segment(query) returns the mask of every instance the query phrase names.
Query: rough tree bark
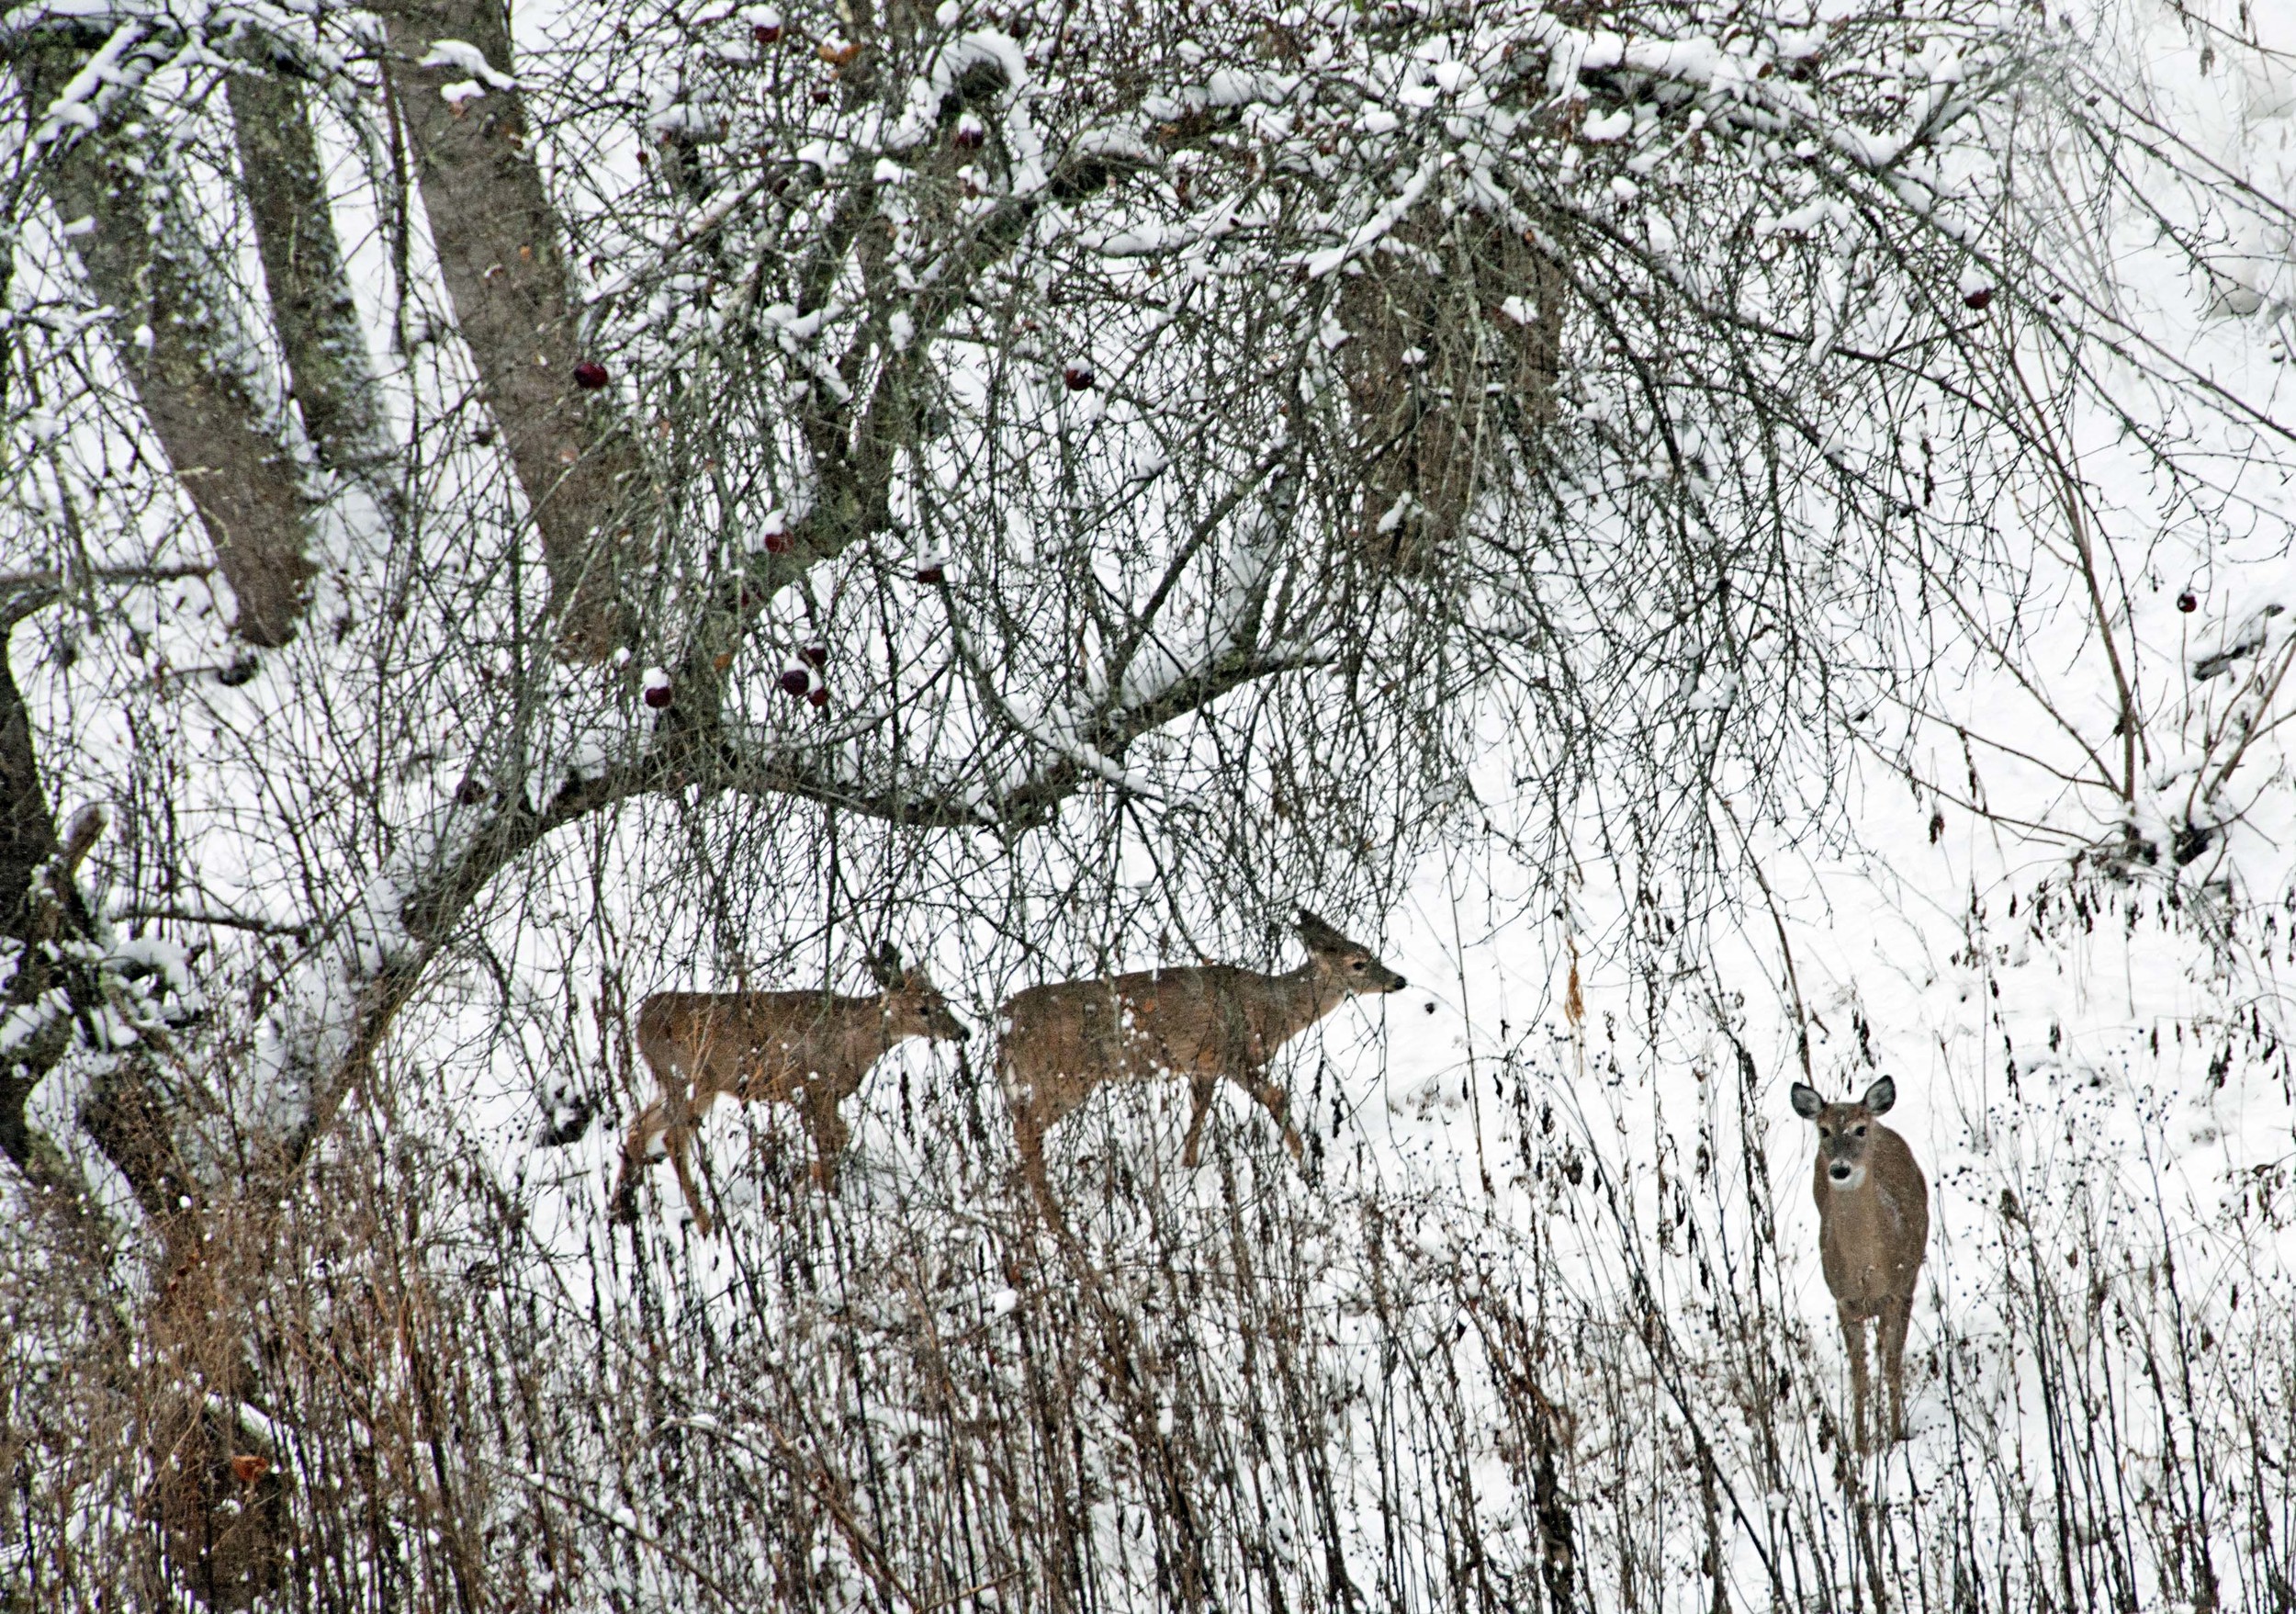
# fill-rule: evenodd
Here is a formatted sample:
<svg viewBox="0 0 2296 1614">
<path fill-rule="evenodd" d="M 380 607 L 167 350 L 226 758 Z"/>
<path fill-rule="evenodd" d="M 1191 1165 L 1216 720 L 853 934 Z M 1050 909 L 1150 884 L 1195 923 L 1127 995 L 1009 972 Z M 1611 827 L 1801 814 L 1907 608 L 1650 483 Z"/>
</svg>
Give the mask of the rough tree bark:
<svg viewBox="0 0 2296 1614">
<path fill-rule="evenodd" d="M 431 237 L 459 331 L 476 364 L 537 527 L 548 573 L 561 656 L 579 660 L 603 660 L 625 639 L 627 626 L 619 592 L 621 575 L 640 552 L 655 504 L 642 459 L 605 391 L 582 389 L 576 367 L 587 361 L 560 225 L 535 164 L 522 95 L 512 81 L 508 7 L 482 0 L 395 0 L 377 8 L 388 26 L 387 69 L 413 162 Z M 484 91 L 474 98 L 445 99 L 443 87 L 468 83 Z M 488 72 L 477 74 L 456 43 L 481 53 Z"/>
<path fill-rule="evenodd" d="M 4 655 L 8 631 L 43 600 L 27 593 L 0 604 L 0 930 L 12 965 L 0 1001 L 12 1034 L 0 1059 L 0 1151 L 37 1182 L 59 1183 L 61 1162 L 51 1143 L 31 1131 L 25 1113 L 28 1097 L 68 1046 L 74 1026 L 68 1006 L 91 995 L 84 965 L 74 960 L 67 944 L 85 939 L 88 919 L 71 872 L 94 839 L 93 830 L 73 838 L 76 854 L 66 858 L 38 770 L 28 711 Z"/>
<path fill-rule="evenodd" d="M 200 518 L 238 604 L 235 630 L 251 644 L 274 648 L 293 638 L 315 569 L 306 551 L 310 506 L 293 455 L 236 366 L 242 356 L 214 277 L 203 276 L 198 259 L 205 250 L 182 216 L 162 149 L 128 132 L 135 102 L 123 96 L 97 130 L 62 130 L 49 157 L 48 189 L 74 250 L 97 300 L 109 307 L 115 351 L 182 487 Z M 36 116 L 55 100 L 84 60 L 80 50 L 52 40 L 35 40 L 17 55 Z"/>
<path fill-rule="evenodd" d="M 305 90 L 291 78 L 265 71 L 231 75 L 226 90 L 271 313 L 313 455 L 329 470 L 378 486 L 384 454 L 382 409 L 338 240 Z"/>
<path fill-rule="evenodd" d="M 130 1047 L 111 1050 L 79 1115 L 82 1128 L 121 1176 L 141 1210 L 163 1281 L 141 1322 L 148 1347 L 169 1366 L 169 1392 L 143 1406 L 140 1433 L 153 1475 L 144 1500 L 174 1568 L 211 1608 L 243 1608 L 276 1585 L 286 1561 L 283 1480 L 262 1436 L 250 1428 L 239 1408 L 260 1398 L 258 1373 L 231 1315 L 222 1277 L 207 1261 L 215 1199 L 178 1147 L 178 1108 L 157 1064 L 158 1028 L 149 1028 Z M 40 776 L 27 710 L 6 654 L 6 633 L 47 597 L 28 592 L 0 604 L 0 965 L 13 964 L 0 989 L 0 1016 L 25 1017 L 33 1029 L 0 1054 L 0 1146 L 38 1192 L 34 1209 L 73 1218 L 85 1233 L 102 1220 L 94 1195 L 52 1142 L 28 1125 L 26 1102 L 79 1037 L 100 1047 L 108 1038 L 101 1029 L 117 988 L 100 959 L 105 933 L 76 884 L 75 872 L 106 827 L 100 810 L 84 808 L 60 837 Z M 89 1259 L 105 1259 L 100 1236 L 88 1247 Z"/>
<path fill-rule="evenodd" d="M 1367 254 L 1362 274 L 1342 282 L 1336 312 L 1350 339 L 1340 351 L 1362 481 L 1361 547 L 1371 562 L 1409 575 L 1435 561 L 1470 513 L 1491 466 L 1500 461 L 1499 435 L 1546 425 L 1555 418 L 1566 281 L 1542 248 L 1499 221 L 1435 217 L 1429 209 L 1395 231 L 1421 254 Z"/>
</svg>

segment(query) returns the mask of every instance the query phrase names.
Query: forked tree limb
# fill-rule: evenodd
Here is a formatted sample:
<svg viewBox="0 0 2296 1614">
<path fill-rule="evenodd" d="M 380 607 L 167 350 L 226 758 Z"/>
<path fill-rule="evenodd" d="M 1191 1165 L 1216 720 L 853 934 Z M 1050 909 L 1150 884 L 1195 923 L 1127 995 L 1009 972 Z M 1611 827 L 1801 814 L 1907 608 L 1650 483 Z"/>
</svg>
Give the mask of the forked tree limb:
<svg viewBox="0 0 2296 1614">
<path fill-rule="evenodd" d="M 435 254 L 460 333 L 473 358 L 537 529 L 549 580 L 561 656 L 591 662 L 608 658 L 627 636 L 620 579 L 646 541 L 654 501 L 642 457 L 605 391 L 583 389 L 575 370 L 586 361 L 561 220 L 545 189 L 513 67 L 507 6 L 478 0 L 392 0 L 376 8 L 387 25 L 386 71 L 401 119 Z M 481 92 L 450 100 L 441 91 L 466 85 Z M 474 72 L 466 51 L 480 54 L 487 71 Z"/>
</svg>

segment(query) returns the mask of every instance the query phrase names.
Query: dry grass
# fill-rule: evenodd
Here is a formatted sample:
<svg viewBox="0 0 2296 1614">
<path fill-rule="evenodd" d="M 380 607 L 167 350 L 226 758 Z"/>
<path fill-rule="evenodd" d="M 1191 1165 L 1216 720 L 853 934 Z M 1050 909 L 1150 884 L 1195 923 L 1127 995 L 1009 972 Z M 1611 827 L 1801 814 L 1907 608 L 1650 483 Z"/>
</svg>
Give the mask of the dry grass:
<svg viewBox="0 0 2296 1614">
<path fill-rule="evenodd" d="M 835 1196 L 812 1188 L 799 1127 L 769 1105 L 715 1133 L 719 1240 L 693 1240 L 658 1182 L 635 1230 L 604 1218 L 605 1177 L 540 1180 L 560 1155 L 505 1153 L 442 1109 L 355 1104 L 307 1181 L 199 1207 L 167 1230 L 178 1258 L 152 1290 L 121 1298 L 140 1256 L 78 1215 L 41 1209 L 2 1258 L 7 1610 L 254 1605 L 291 1610 L 1117 1608 L 2127 1609 L 2291 1607 L 2296 1352 L 2289 1341 L 2285 1168 L 2258 1175 L 2215 1220 L 2172 1220 L 2143 1174 L 1993 1138 L 2007 1194 L 1940 1175 L 1939 1191 L 1994 1209 L 1934 1245 L 1908 1367 L 1915 1439 L 1867 1462 L 1842 1450 L 1846 1375 L 1808 1253 L 1779 1246 L 1780 1192 L 1760 1143 L 1772 1092 L 1727 1049 L 1653 1146 L 1604 1148 L 1573 1104 L 1588 1085 L 1528 1063 L 1485 1066 L 1470 1098 L 1485 1118 L 1492 1191 L 1387 1181 L 1323 1071 L 1302 1069 L 1294 1109 L 1311 1143 L 1304 1173 L 1243 1105 L 1211 1127 L 1200 1172 L 1177 1168 L 1176 1120 L 1141 1090 L 1087 1111 L 1050 1152 L 1058 1219 L 1021 1184 L 1005 1119 L 977 1085 L 879 1110 Z"/>
</svg>

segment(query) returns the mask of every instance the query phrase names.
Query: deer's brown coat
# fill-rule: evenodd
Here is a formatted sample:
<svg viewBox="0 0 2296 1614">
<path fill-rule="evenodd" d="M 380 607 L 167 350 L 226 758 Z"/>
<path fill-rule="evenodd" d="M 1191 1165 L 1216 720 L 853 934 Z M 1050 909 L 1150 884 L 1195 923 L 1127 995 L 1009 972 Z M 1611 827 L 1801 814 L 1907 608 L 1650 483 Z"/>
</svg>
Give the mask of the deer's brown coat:
<svg viewBox="0 0 2296 1614">
<path fill-rule="evenodd" d="M 1883 1371 L 1889 1396 L 1889 1439 L 1905 1438 L 1903 1361 L 1908 1327 L 1929 1229 L 1927 1181 L 1904 1138 L 1877 1119 L 1895 1104 L 1895 1083 L 1885 1076 L 1854 1102 L 1828 1103 L 1813 1088 L 1796 1083 L 1791 1095 L 1795 1112 L 1817 1124 L 1819 1146 L 1813 1177 L 1813 1194 L 1819 1213 L 1821 1267 L 1834 1299 L 1850 1359 L 1858 1446 L 1864 1450 L 1871 1438 L 1865 1324 L 1877 1324 Z"/>
<path fill-rule="evenodd" d="M 635 1178 L 661 1137 L 697 1228 L 706 1236 L 713 1225 L 691 1178 L 688 1153 L 701 1121 L 716 1098 L 782 1100 L 797 1108 L 816 1148 L 816 1179 L 831 1185 L 850 1133 L 838 1108 L 884 1053 L 906 1039 L 962 1040 L 969 1035 L 920 968 L 901 972 L 896 956 L 887 952 L 873 964 L 887 989 L 875 996 L 852 997 L 820 991 L 715 994 L 673 992 L 652 995 L 640 1007 L 636 1041 L 663 1095 L 642 1111 L 628 1133 L 613 1209 L 625 1220 L 635 1213 Z"/>
<path fill-rule="evenodd" d="M 1042 1186 L 1042 1136 L 1104 1082 L 1176 1077 L 1188 1080 L 1194 1102 L 1183 1157 L 1189 1168 L 1198 1162 L 1202 1127 L 1218 1081 L 1225 1078 L 1249 1091 L 1276 1120 L 1295 1159 L 1302 1153 L 1300 1136 L 1288 1115 L 1288 1095 L 1267 1077 L 1268 1062 L 1284 1044 L 1355 994 L 1392 992 L 1407 983 L 1363 947 L 1303 912 L 1298 930 L 1310 953 L 1308 964 L 1289 973 L 1266 974 L 1228 965 L 1186 966 L 1032 987 L 1008 999 L 1001 1009 L 998 1067 L 1011 1110 L 1024 1168 Z"/>
</svg>

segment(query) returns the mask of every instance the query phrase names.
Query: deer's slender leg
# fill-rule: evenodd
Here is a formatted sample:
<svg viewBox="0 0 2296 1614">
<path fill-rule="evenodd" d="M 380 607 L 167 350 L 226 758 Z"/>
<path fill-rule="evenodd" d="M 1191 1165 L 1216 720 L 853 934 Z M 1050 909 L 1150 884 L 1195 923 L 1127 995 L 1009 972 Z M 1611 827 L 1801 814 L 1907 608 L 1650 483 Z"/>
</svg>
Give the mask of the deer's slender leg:
<svg viewBox="0 0 2296 1614">
<path fill-rule="evenodd" d="M 1913 1297 L 1910 1293 L 1891 1298 L 1882 1305 L 1878 1326 L 1880 1357 L 1889 1401 L 1889 1439 L 1901 1442 L 1908 1437 L 1904 1410 L 1904 1352 Z"/>
<path fill-rule="evenodd" d="M 689 1157 L 698 1128 L 696 1120 L 689 1118 L 670 1123 L 667 1134 L 669 1150 L 677 1179 L 697 1230 L 705 1237 L 713 1232 L 713 1222 L 692 1178 Z"/>
<path fill-rule="evenodd" d="M 1286 1146 L 1296 1162 L 1303 1157 L 1303 1145 L 1300 1134 L 1289 1117 L 1289 1092 L 1261 1074 L 1248 1079 L 1244 1085 L 1278 1124 Z"/>
<path fill-rule="evenodd" d="M 646 1106 L 632 1124 L 626 1135 L 610 1213 L 614 1220 L 626 1223 L 635 1221 L 636 1213 L 636 1194 L 638 1173 L 649 1163 L 647 1157 L 655 1139 L 659 1136 L 666 1123 L 660 1100 Z"/>
<path fill-rule="evenodd" d="M 649 1156 L 656 1140 L 673 1131 L 689 1111 L 686 1078 L 674 1061 L 660 1061 L 649 1048 L 645 1059 L 656 1080 L 659 1097 L 642 1108 L 625 1137 L 622 1165 L 611 1206 L 611 1214 L 618 1221 L 635 1222 L 637 1173 L 651 1164 Z M 676 1161 L 681 1182 L 687 1180 L 682 1159 Z M 693 1197 L 690 1187 L 686 1192 L 690 1202 Z"/>
<path fill-rule="evenodd" d="M 1851 1303 L 1841 1301 L 1838 1305 L 1838 1314 L 1850 1362 L 1855 1433 L 1855 1449 L 1861 1452 L 1870 1450 L 1869 1392 L 1865 1319 L 1862 1309 Z"/>
<path fill-rule="evenodd" d="M 833 1188 L 850 1139 L 850 1128 L 839 1112 L 838 1097 L 823 1085 L 816 1085 L 806 1095 L 805 1105 L 805 1122 L 816 1152 L 813 1176 L 825 1191 Z"/>
<path fill-rule="evenodd" d="M 1030 1106 L 1021 1101 L 1010 1106 L 1016 1141 L 1024 1172 L 1033 1179 L 1041 1181 L 1042 1178 L 1042 1133 Z"/>
<path fill-rule="evenodd" d="M 658 1061 L 649 1051 L 647 1061 L 654 1073 L 661 1096 L 647 1111 L 641 1123 L 649 1128 L 645 1143 L 648 1148 L 654 1136 L 662 1137 L 684 1198 L 699 1229 L 706 1236 L 710 1229 L 709 1218 L 692 1181 L 688 1156 L 699 1122 L 691 1075 L 675 1055 Z"/>
<path fill-rule="evenodd" d="M 1216 1077 L 1190 1078 L 1192 1102 L 1192 1114 L 1183 1151 L 1183 1166 L 1192 1169 L 1199 1164 L 1201 1132 L 1212 1100 L 1216 1086 Z"/>
<path fill-rule="evenodd" d="M 1050 1127 L 1075 1107 L 1076 1099 L 1060 1104 L 1056 1093 L 1041 1091 L 1033 1082 L 1016 1080 L 1008 1071 L 1004 1084 L 1023 1172 L 1041 1193 L 1050 1195 L 1042 1160 L 1042 1140 Z"/>
</svg>

